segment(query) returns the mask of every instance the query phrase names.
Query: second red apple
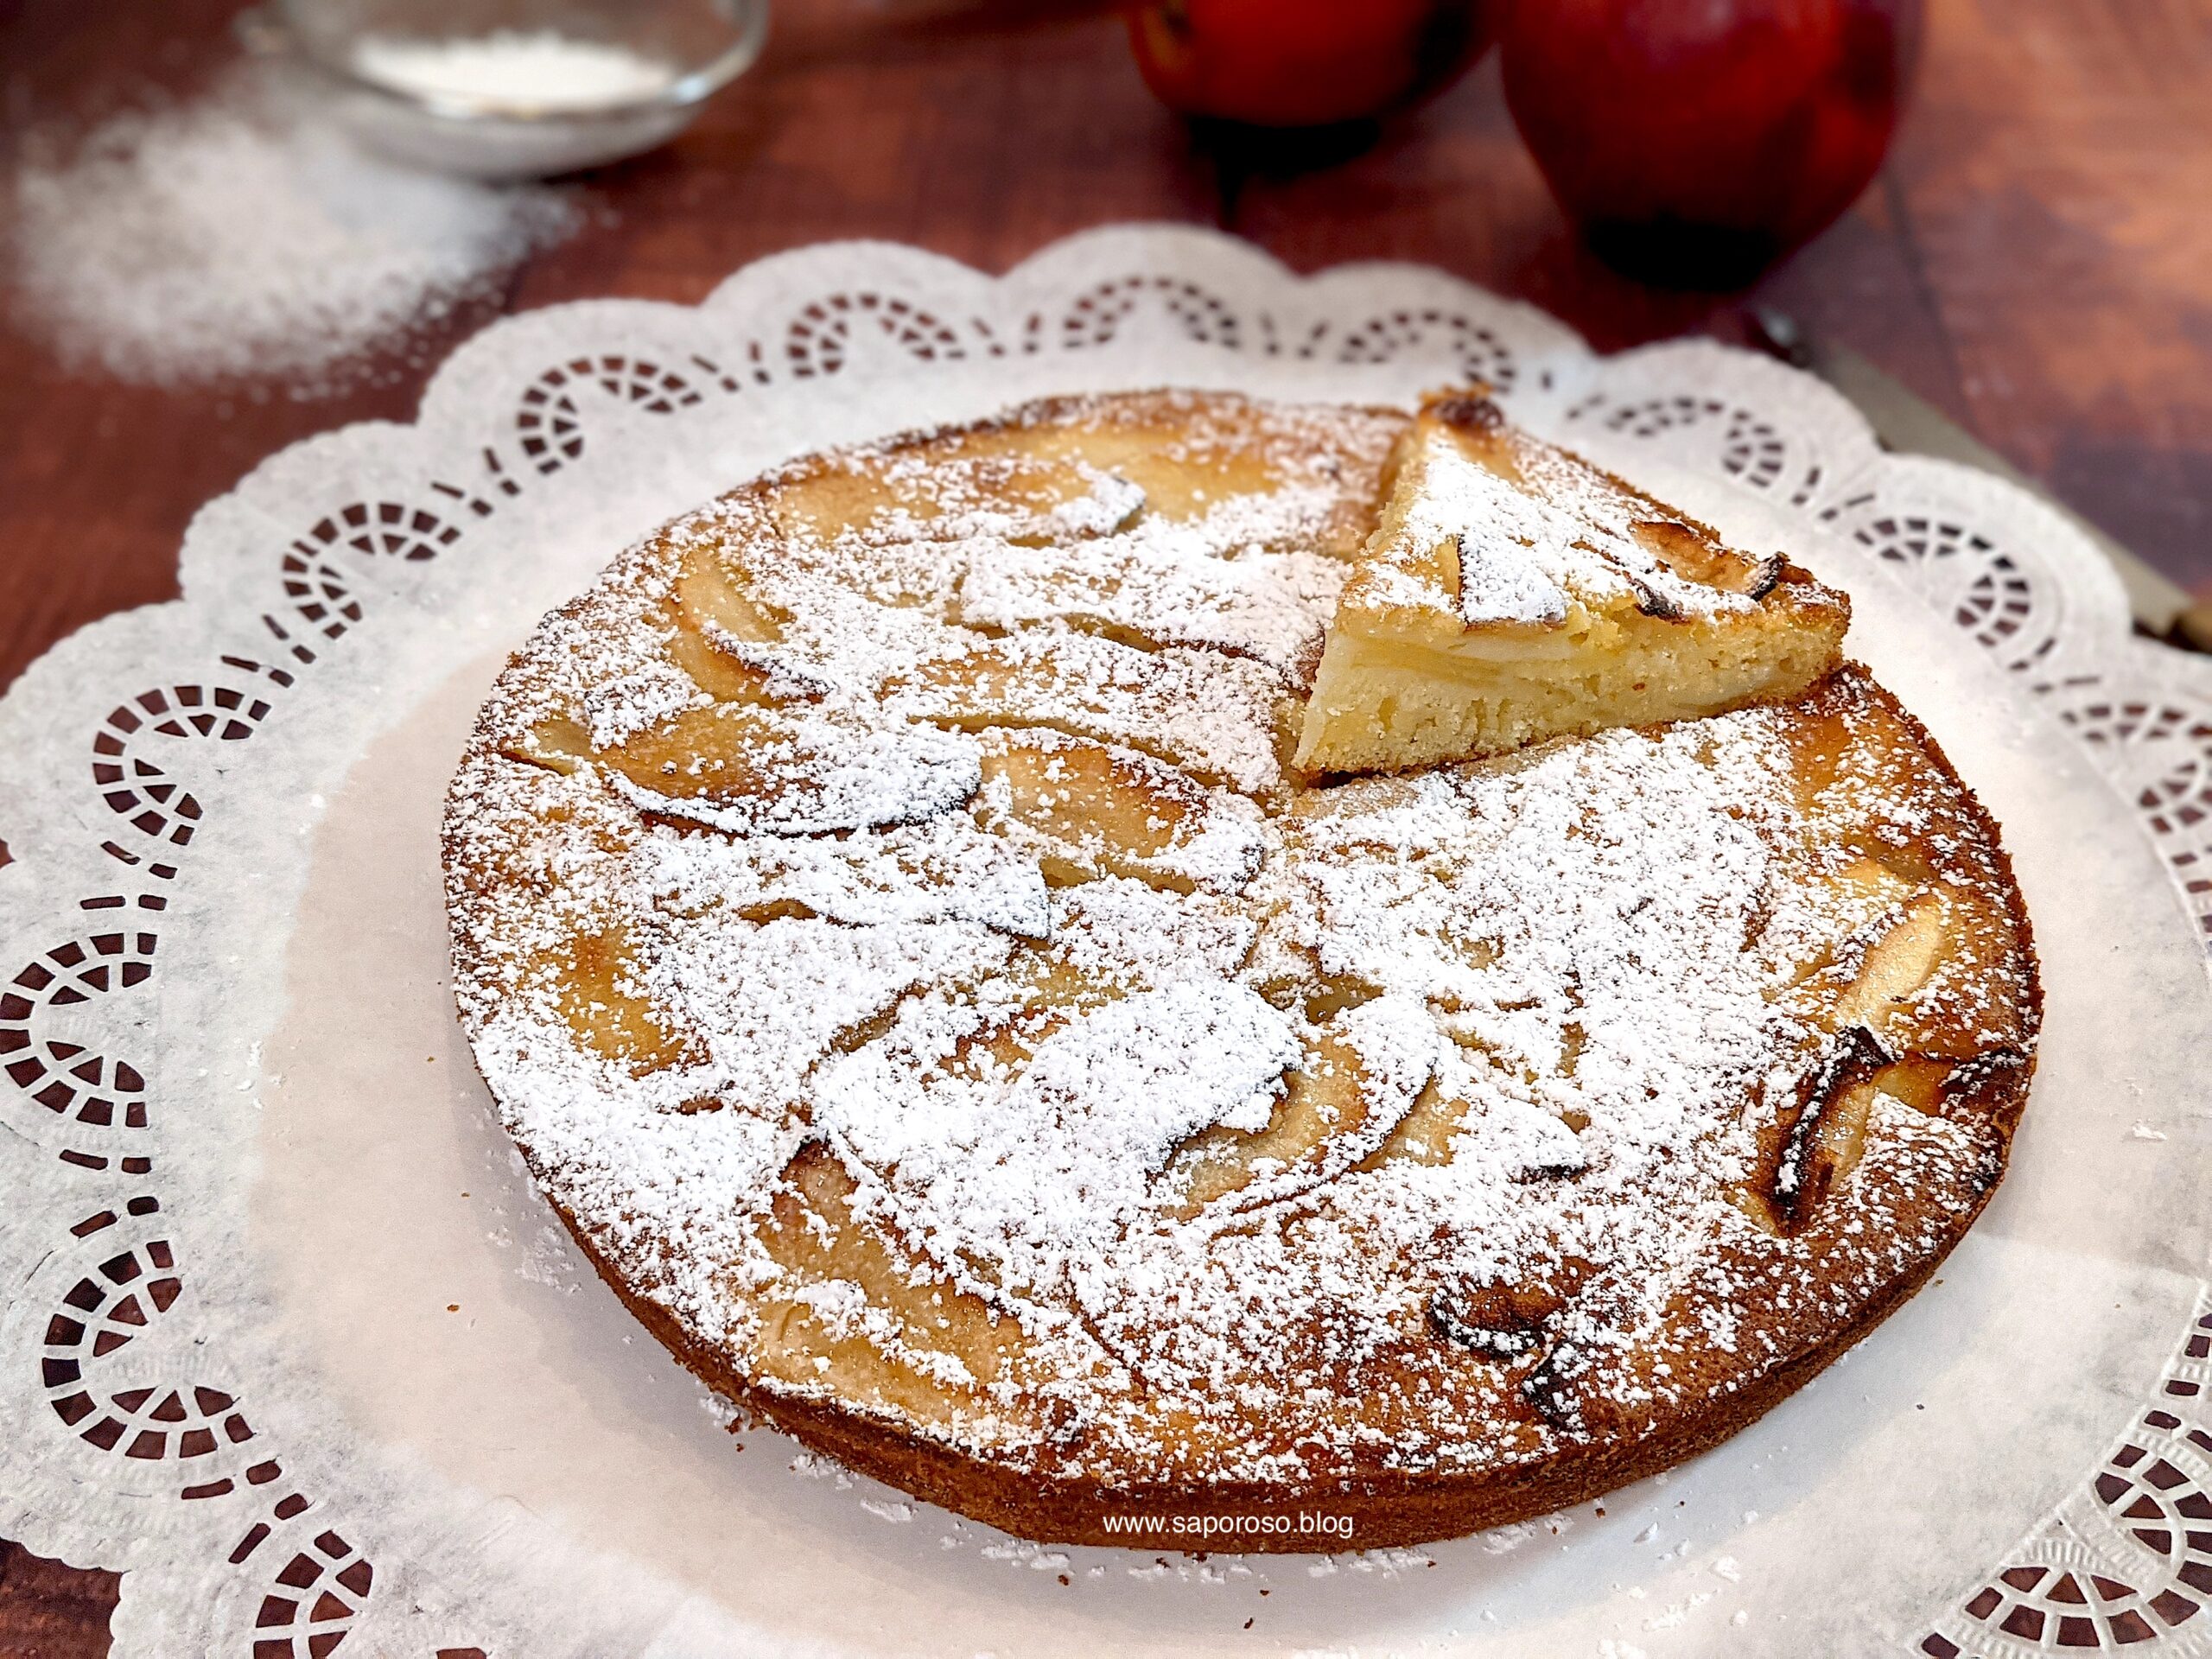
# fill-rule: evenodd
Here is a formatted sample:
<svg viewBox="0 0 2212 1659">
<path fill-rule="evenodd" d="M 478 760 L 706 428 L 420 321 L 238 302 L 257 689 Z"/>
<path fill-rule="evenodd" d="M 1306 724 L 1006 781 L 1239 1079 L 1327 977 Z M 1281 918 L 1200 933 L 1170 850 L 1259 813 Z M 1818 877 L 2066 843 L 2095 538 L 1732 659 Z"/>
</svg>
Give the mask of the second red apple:
<svg viewBox="0 0 2212 1659">
<path fill-rule="evenodd" d="M 1554 192 L 1601 255 L 1643 276 L 1728 286 L 1821 230 L 1844 210 L 1873 176 L 1886 150 L 1917 56 L 1922 0 L 1503 0 L 1497 25 L 1506 95 L 1516 122 Z"/>
</svg>

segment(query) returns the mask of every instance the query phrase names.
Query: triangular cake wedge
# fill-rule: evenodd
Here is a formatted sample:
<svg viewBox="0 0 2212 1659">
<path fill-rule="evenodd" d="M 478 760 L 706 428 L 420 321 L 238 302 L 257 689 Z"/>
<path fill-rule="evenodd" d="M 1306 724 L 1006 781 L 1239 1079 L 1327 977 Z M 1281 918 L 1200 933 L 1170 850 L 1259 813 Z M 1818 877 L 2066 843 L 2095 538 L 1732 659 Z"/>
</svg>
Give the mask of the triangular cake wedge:
<svg viewBox="0 0 2212 1659">
<path fill-rule="evenodd" d="M 1576 456 L 1512 428 L 1487 398 L 1453 395 L 1431 398 L 1395 448 L 1383 476 L 1383 512 L 1341 595 L 1318 669 L 1295 763 L 1309 772 L 1388 771 L 1508 751 L 1550 737 L 1700 716 L 1799 696 L 1834 669 L 1849 617 L 1848 601 L 1777 554 L 1758 558 L 1726 547 L 1712 531 Z"/>
</svg>

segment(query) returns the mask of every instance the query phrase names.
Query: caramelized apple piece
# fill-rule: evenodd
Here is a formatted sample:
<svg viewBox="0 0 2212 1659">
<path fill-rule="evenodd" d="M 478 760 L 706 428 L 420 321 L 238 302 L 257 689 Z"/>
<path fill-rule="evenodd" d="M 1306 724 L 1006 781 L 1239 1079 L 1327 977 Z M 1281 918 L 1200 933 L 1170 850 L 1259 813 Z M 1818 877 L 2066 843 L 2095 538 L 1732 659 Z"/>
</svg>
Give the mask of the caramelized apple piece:
<svg viewBox="0 0 2212 1659">
<path fill-rule="evenodd" d="M 1282 715 L 1288 706 L 1277 677 L 1258 663 L 1178 649 L 1148 653 L 1097 639 L 1014 637 L 986 640 L 893 677 L 882 687 L 885 704 L 898 714 L 959 731 L 1045 727 L 1071 736 L 1135 748 L 1207 782 L 1256 793 L 1281 782 Z"/>
<path fill-rule="evenodd" d="M 1452 1141 L 1472 1104 L 1465 1091 L 1444 1090 L 1433 1078 L 1417 1097 L 1411 1109 L 1380 1147 L 1357 1166 L 1370 1172 L 1392 1161 L 1403 1160 L 1433 1166 L 1451 1161 Z"/>
<path fill-rule="evenodd" d="M 1399 1160 L 1434 1166 L 1452 1161 L 1456 1141 L 1475 1104 L 1476 1090 L 1465 1074 L 1452 1081 L 1448 1069 L 1423 1090 L 1407 1115 L 1379 1147 L 1358 1166 L 1367 1171 Z M 1558 1113 L 1553 1124 L 1545 1124 L 1543 1109 L 1530 1104 L 1501 1108 L 1508 1116 L 1522 1115 L 1517 1135 L 1523 1160 L 1512 1172 L 1512 1179 L 1529 1181 L 1574 1176 L 1587 1167 L 1587 1157 L 1574 1147 L 1573 1137 L 1590 1127 L 1588 1113 L 1573 1106 Z M 1463 1046 L 1457 1055 L 1460 1064 L 1486 1067 L 1497 1077 L 1505 1072 L 1496 1058 L 1477 1046 Z M 1531 1128 L 1542 1128 L 1546 1136 L 1532 1148 L 1528 1137 Z M 1572 1075 L 1572 1063 L 1562 1065 L 1562 1075 Z M 1580 1034 L 1572 1039 L 1571 1046 L 1579 1052 Z"/>
<path fill-rule="evenodd" d="M 1200 884 L 1223 892 L 1240 889 L 1257 871 L 1262 852 L 1255 814 L 1242 813 L 1211 797 L 1181 772 L 1136 752 L 1077 739 L 1048 729 L 986 732 L 982 739 L 982 786 L 972 808 L 979 824 L 1036 855 L 1049 882 L 1065 886 L 1110 875 L 1133 878 L 1171 891 L 1189 892 Z"/>
<path fill-rule="evenodd" d="M 809 1388 L 827 1387 L 843 1398 L 901 1407 L 934 1421 L 948 1417 L 966 1390 L 950 1383 L 943 1361 L 949 1358 L 977 1386 L 995 1381 L 1020 1348 L 1020 1328 L 899 1245 L 876 1223 L 858 1221 L 849 1204 L 857 1185 L 843 1165 L 819 1143 L 808 1143 L 788 1166 L 770 1212 L 759 1225 L 757 1236 L 791 1282 L 773 1287 L 765 1300 L 756 1342 L 760 1368 L 767 1376 Z M 832 1312 L 846 1296 L 817 1306 L 803 1294 L 807 1287 L 856 1286 L 868 1307 L 888 1315 L 888 1320 L 841 1320 Z"/>
<path fill-rule="evenodd" d="M 667 630 L 669 658 L 708 694 L 723 702 L 766 702 L 782 700 L 766 664 L 746 648 L 772 645 L 782 638 L 785 619 L 752 599 L 728 568 L 718 550 L 710 547 L 694 550 L 687 556 L 669 597 L 661 607 L 660 618 Z"/>
<path fill-rule="evenodd" d="M 1637 540 L 1671 572 L 1692 582 L 1756 600 L 1765 597 L 1780 582 L 1785 563 L 1778 554 L 1755 559 L 1719 544 L 1707 533 L 1689 524 L 1672 519 L 1653 519 L 1637 522 L 1630 527 Z"/>
<path fill-rule="evenodd" d="M 1139 542 L 1109 541 L 1041 549 L 1007 547 L 971 561 L 960 580 L 957 618 L 963 626 L 996 632 L 1031 628 L 1078 630 L 1147 651 L 1183 646 L 1214 650 L 1266 663 L 1301 691 L 1321 648 L 1324 619 L 1343 585 L 1344 564 L 1317 553 L 1263 553 L 1233 558 L 1165 556 Z"/>
<path fill-rule="evenodd" d="M 1065 428 L 1037 435 L 1034 442 L 1040 453 L 1074 459 L 1128 480 L 1142 492 L 1147 512 L 1172 521 L 1201 518 L 1229 497 L 1268 494 L 1282 486 L 1282 474 L 1254 446 L 1217 446 L 1141 424 Z"/>
<path fill-rule="evenodd" d="M 1440 1287 L 1430 1295 L 1426 1309 L 1428 1329 L 1439 1339 L 1503 1360 L 1517 1360 L 1533 1353 L 1544 1344 L 1549 1322 L 1567 1308 L 1594 1269 L 1586 1258 L 1567 1255 L 1538 1267 L 1529 1278 L 1510 1282 L 1461 1283 Z"/>
<path fill-rule="evenodd" d="M 676 620 L 671 626 L 668 648 L 671 659 L 707 694 L 722 702 L 767 703 L 776 701 L 771 690 L 771 677 L 766 670 L 725 648 L 709 634 Z"/>
<path fill-rule="evenodd" d="M 1897 1008 L 1925 983 L 1952 943 L 1942 899 L 1935 893 L 1923 893 L 1909 905 L 1904 916 L 1866 950 L 1857 979 L 1834 1007 L 1837 1026 L 1862 1026 L 1878 1035 Z"/>
<path fill-rule="evenodd" d="M 811 833 L 918 821 L 968 799 L 981 780 L 973 746 L 930 730 L 874 729 L 820 715 L 747 703 L 719 703 L 684 710 L 616 744 L 595 747 L 577 721 L 557 716 L 540 722 L 514 757 L 567 772 L 587 761 L 604 767 L 640 791 L 642 805 L 725 830 Z"/>
<path fill-rule="evenodd" d="M 948 999 L 983 1011 L 982 1020 L 946 1050 L 915 1058 L 969 1078 L 988 1075 L 1010 1077 L 1023 1067 L 1046 1037 L 1090 1011 L 1129 993 L 1130 986 L 1077 967 L 1058 948 L 1026 940 L 1015 944 L 1003 963 L 985 982 L 944 986 Z M 895 1005 L 861 1026 L 840 1034 L 833 1047 L 848 1054 L 895 1033 L 902 1009 Z"/>
<path fill-rule="evenodd" d="M 1248 1204 L 1282 1198 L 1361 1163 L 1380 1147 L 1413 1108 L 1433 1074 L 1433 1062 L 1408 1069 L 1402 1027 L 1426 1016 L 1393 999 L 1355 1009 L 1309 1044 L 1305 1062 L 1287 1074 L 1285 1091 L 1266 1128 L 1253 1133 L 1217 1127 L 1201 1132 L 1176 1149 L 1165 1179 L 1182 1195 L 1173 1213 L 1186 1218 L 1218 1199 L 1243 1192 Z"/>
<path fill-rule="evenodd" d="M 755 600 L 736 577 L 719 549 L 709 548 L 696 550 L 687 558 L 669 600 L 682 624 L 692 632 L 717 629 L 733 641 L 771 645 L 783 639 L 786 620 Z"/>
<path fill-rule="evenodd" d="M 992 1015 L 974 1031 L 960 1038 L 941 1062 L 947 1071 L 970 1079 L 1009 1079 L 1024 1069 L 1046 1038 L 1091 1011 L 1128 993 L 1128 987 L 1082 970 L 1051 947 L 1027 945 L 1017 949 L 988 988 Z"/>
<path fill-rule="evenodd" d="M 1872 1078 L 1891 1059 L 1872 1032 L 1854 1024 L 1840 1034 L 1802 1081 L 1770 1187 L 1773 1212 L 1785 1231 L 1796 1230 L 1858 1161 L 1873 1096 Z"/>
<path fill-rule="evenodd" d="M 632 989 L 626 934 L 620 926 L 599 933 L 575 936 L 552 964 L 560 1011 L 575 1036 L 594 1052 L 627 1066 L 633 1074 L 640 1076 L 677 1065 L 701 1063 L 706 1058 L 693 1042 L 671 1029 L 650 999 Z"/>
<path fill-rule="evenodd" d="M 1879 1069 L 1872 1079 L 1874 1089 L 1928 1115 L 1939 1115 L 1943 1108 L 1947 1084 L 1957 1066 L 1949 1059 L 1909 1054 Z"/>
<path fill-rule="evenodd" d="M 1124 526 L 1145 505 L 1144 492 L 1080 445 L 1055 444 L 1035 429 L 1012 428 L 949 435 L 921 446 L 926 467 L 902 467 L 895 486 L 887 482 L 873 458 L 860 457 L 851 466 L 834 461 L 802 476 L 772 484 L 768 499 L 779 527 L 802 543 L 826 545 L 849 537 L 868 542 L 912 538 L 942 539 L 987 532 L 1033 543 L 1105 533 Z"/>
<path fill-rule="evenodd" d="M 520 742 L 502 749 L 505 757 L 566 776 L 575 773 L 593 757 L 589 734 L 582 723 L 564 715 L 544 717 L 525 733 Z"/>
<path fill-rule="evenodd" d="M 1942 1116 L 1957 1086 L 1973 1087 L 1984 1065 L 1982 1056 L 1961 1065 L 1949 1058 L 1916 1053 L 1894 1058 L 1867 1027 L 1853 1025 L 1832 1041 L 1801 1082 L 1796 1101 L 1783 1123 L 1764 1214 L 1774 1231 L 1794 1232 L 1805 1226 L 1834 1190 L 1847 1179 L 1864 1155 L 1870 1120 L 1878 1096 L 1885 1096 L 1931 1116 Z M 2004 1065 L 2015 1051 L 1993 1050 L 1986 1064 Z"/>
<path fill-rule="evenodd" d="M 1254 1134 L 1219 1128 L 1205 1130 L 1178 1149 L 1174 1160 L 1183 1192 L 1174 1212 L 1179 1218 L 1194 1215 L 1210 1203 L 1263 1179 L 1290 1171 L 1320 1147 L 1334 1129 L 1356 1130 L 1367 1117 L 1356 1056 L 1325 1040 L 1304 1066 L 1288 1074 L 1283 1096 L 1267 1128 Z"/>
<path fill-rule="evenodd" d="M 924 522 L 938 515 L 935 504 L 918 492 L 893 488 L 875 474 L 834 464 L 823 466 L 799 477 L 776 480 L 767 490 L 769 508 L 778 526 L 787 537 L 827 543 L 849 533 L 861 532 L 893 510 Z"/>
</svg>

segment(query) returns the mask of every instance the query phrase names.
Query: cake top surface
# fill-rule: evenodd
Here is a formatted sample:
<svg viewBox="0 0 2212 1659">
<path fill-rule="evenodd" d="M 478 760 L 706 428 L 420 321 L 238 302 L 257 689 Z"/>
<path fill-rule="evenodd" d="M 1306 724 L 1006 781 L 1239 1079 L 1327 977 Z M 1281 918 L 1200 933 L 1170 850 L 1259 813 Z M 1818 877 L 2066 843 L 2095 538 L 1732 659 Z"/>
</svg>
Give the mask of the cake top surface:
<svg viewBox="0 0 2212 1659">
<path fill-rule="evenodd" d="M 545 624 L 502 678 L 455 783 L 447 827 L 459 1001 L 480 1067 L 539 1179 L 601 1260 L 757 1387 L 857 1409 L 1024 1465 L 1120 1478 L 1173 1465 L 1217 1478 L 1522 1460 L 1787 1348 L 1789 1321 L 1754 1316 L 1762 1297 L 1817 1296 L 1834 1260 L 1909 1261 L 1988 1161 L 1986 1126 L 1929 1103 L 2032 1035 L 2034 976 L 1987 825 L 1919 734 L 1862 676 L 1845 675 L 1812 703 L 1554 744 L 1493 762 L 1313 788 L 1285 763 L 1301 694 L 1404 416 L 1155 393 L 1039 404 L 997 423 L 801 461 L 671 525 Z M 1533 572 L 1580 600 L 1605 579 L 1707 587 L 1612 560 L 1510 502 L 1484 521 L 1530 527 L 1486 614 L 1542 614 Z"/>
<path fill-rule="evenodd" d="M 1451 393 L 1427 400 L 1392 461 L 1382 523 L 1346 593 L 1349 609 L 1446 615 L 1468 630 L 1524 632 L 1563 629 L 1580 613 L 1632 608 L 1666 620 L 1749 613 L 1771 592 L 1784 566 L 1778 553 L 1758 557 L 1730 549 L 1713 532 L 1573 454 L 1511 427 L 1488 400 Z"/>
</svg>

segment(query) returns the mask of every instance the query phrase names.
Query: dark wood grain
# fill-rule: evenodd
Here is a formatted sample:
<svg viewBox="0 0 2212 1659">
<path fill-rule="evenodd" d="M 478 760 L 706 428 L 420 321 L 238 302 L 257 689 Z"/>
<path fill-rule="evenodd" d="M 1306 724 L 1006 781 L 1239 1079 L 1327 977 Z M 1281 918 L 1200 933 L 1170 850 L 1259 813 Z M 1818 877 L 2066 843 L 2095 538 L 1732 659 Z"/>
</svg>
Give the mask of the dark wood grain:
<svg viewBox="0 0 2212 1659">
<path fill-rule="evenodd" d="M 74 1567 L 31 1554 L 15 1543 L 0 1542 L 0 1652 L 11 1659 L 94 1659 L 108 1651 L 107 1620 L 117 1601 L 119 1577 L 112 1572 Z"/>
<path fill-rule="evenodd" d="M 1001 270 L 1055 237 L 1103 221 L 1150 218 L 1224 224 L 1302 269 L 1365 256 L 1422 259 L 1552 309 L 1606 349 L 1688 331 L 1740 338 L 1740 298 L 1655 294 L 1613 276 L 1580 251 L 1550 204 L 1502 108 L 1494 63 L 1337 166 L 1301 174 L 1224 165 L 1143 92 L 1114 22 L 1099 6 L 1055 0 L 785 0 L 764 63 L 674 148 L 584 181 L 598 212 L 582 234 L 530 262 L 499 299 L 463 311 L 343 395 L 302 401 L 276 387 L 149 390 L 68 370 L 9 305 L 0 342 L 0 684 L 62 634 L 107 612 L 173 594 L 175 548 L 192 512 L 279 446 L 359 418 L 406 418 L 430 364 L 496 312 L 604 294 L 696 302 L 732 269 L 763 254 L 831 237 L 887 236 Z M 1884 176 L 1840 225 L 1765 278 L 1756 293 L 1876 360 L 2189 587 L 2212 592 L 2212 13 L 2201 0 L 1935 0 L 1921 99 Z M 35 133 L 67 133 L 157 88 L 187 93 L 229 58 L 229 0 L 0 0 L 0 162 Z M 48 1562 L 0 1545 L 0 1656 L 103 1652 L 113 1575 Z"/>
</svg>

